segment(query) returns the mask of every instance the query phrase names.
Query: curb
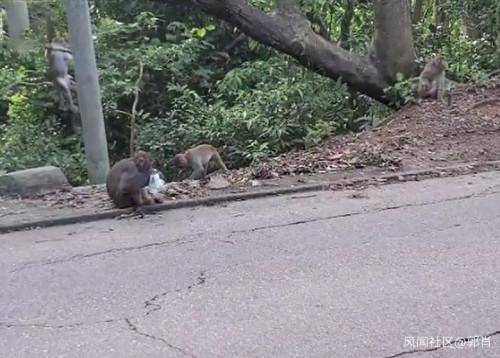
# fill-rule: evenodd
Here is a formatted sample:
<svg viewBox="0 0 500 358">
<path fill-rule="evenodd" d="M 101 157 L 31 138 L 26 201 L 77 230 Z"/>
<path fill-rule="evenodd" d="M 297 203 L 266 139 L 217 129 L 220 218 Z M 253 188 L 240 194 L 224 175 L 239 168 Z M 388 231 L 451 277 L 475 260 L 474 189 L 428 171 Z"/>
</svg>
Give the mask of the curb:
<svg viewBox="0 0 500 358">
<path fill-rule="evenodd" d="M 289 187 L 271 189 L 240 193 L 219 195 L 211 197 L 182 200 L 144 207 L 142 211 L 146 214 L 175 209 L 214 205 L 226 202 L 247 200 L 272 196 L 289 194 L 302 192 L 332 190 L 350 189 L 362 186 L 388 184 L 415 181 L 440 177 L 455 176 L 484 172 L 500 170 L 500 161 L 492 161 L 488 162 L 476 162 L 445 167 L 441 167 L 375 176 L 322 182 L 311 184 L 306 184 Z M 106 212 L 87 214 L 79 214 L 53 219 L 47 219 L 10 225 L 0 226 L 0 234 L 18 231 L 79 223 L 83 223 L 114 218 L 121 215 L 131 213 L 130 209 L 115 209 Z"/>
</svg>

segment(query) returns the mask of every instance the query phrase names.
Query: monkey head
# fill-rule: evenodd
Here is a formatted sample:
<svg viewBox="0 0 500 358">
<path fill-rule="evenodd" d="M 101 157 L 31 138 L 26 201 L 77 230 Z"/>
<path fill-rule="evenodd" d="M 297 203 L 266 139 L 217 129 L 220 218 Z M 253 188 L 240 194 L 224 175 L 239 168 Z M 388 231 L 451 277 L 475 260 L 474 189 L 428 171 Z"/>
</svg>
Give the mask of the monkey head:
<svg viewBox="0 0 500 358">
<path fill-rule="evenodd" d="M 176 154 L 170 163 L 174 166 L 178 168 L 185 168 L 189 167 L 189 161 L 185 153 L 181 154 Z"/>
<path fill-rule="evenodd" d="M 151 173 L 152 171 L 152 161 L 150 156 L 147 152 L 143 151 L 137 151 L 133 159 L 134 163 L 136 166 L 138 171 L 144 173 Z"/>
<path fill-rule="evenodd" d="M 67 42 L 60 38 L 55 38 L 49 43 L 45 45 L 46 50 L 53 51 L 59 51 L 66 52 L 70 51 L 69 49 L 69 45 Z"/>
<path fill-rule="evenodd" d="M 431 60 L 432 62 L 432 66 L 435 68 L 436 72 L 441 72 L 447 69 L 447 64 L 443 57 L 441 55 L 437 55 Z"/>
</svg>

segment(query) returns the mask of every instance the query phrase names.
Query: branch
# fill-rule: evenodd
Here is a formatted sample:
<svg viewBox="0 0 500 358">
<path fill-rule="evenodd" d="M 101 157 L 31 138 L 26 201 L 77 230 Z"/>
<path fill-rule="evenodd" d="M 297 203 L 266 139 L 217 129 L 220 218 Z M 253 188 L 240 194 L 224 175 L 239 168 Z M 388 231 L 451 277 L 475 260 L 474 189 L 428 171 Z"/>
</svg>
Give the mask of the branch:
<svg viewBox="0 0 500 358">
<path fill-rule="evenodd" d="M 476 103 L 472 105 L 468 108 L 465 111 L 465 113 L 469 112 L 482 106 L 493 104 L 500 102 L 500 98 L 492 98 L 484 100 L 483 100 Z"/>
<path fill-rule="evenodd" d="M 49 82 L 45 81 L 32 83 L 28 82 L 18 81 L 19 82 L 14 82 L 2 88 L 2 92 L 7 92 L 16 88 L 16 87 L 23 86 L 30 87 L 34 87 L 42 85 L 52 85 L 52 82 Z"/>
<path fill-rule="evenodd" d="M 245 0 L 190 0 L 196 5 L 206 12 L 237 27 L 248 36 L 265 45 L 270 46 L 297 59 L 303 65 L 313 70 L 336 80 L 340 78 L 356 90 L 384 103 L 390 103 L 383 90 L 389 84 L 368 57 L 351 53 L 329 42 L 314 32 L 301 12 L 295 0 L 279 0 L 277 15 L 270 16 L 251 6 Z"/>
<path fill-rule="evenodd" d="M 115 108 L 114 112 L 119 113 L 125 115 L 129 117 L 132 117 L 132 114 L 131 113 L 116 109 Z"/>
<path fill-rule="evenodd" d="M 139 99 L 140 87 L 140 83 L 143 77 L 143 70 L 144 66 L 141 60 L 139 63 L 139 75 L 137 79 L 135 84 L 134 95 L 134 101 L 132 107 L 130 118 L 130 156 L 133 156 L 135 151 L 135 131 L 136 113 L 136 109 Z"/>
</svg>

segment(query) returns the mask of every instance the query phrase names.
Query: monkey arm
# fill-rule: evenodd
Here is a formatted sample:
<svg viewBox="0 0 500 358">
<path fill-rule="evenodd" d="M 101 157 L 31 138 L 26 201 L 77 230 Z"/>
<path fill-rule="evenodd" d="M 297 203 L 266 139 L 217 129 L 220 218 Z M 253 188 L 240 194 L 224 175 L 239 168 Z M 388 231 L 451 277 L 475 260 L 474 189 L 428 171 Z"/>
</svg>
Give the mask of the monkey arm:
<svg viewBox="0 0 500 358">
<path fill-rule="evenodd" d="M 198 180 L 203 178 L 206 174 L 206 172 L 203 167 L 199 168 L 195 169 L 197 170 L 193 170 L 192 174 L 189 177 L 189 179 L 194 180 Z"/>
<path fill-rule="evenodd" d="M 190 164 L 192 171 L 191 176 L 190 174 L 189 179 L 194 180 L 202 179 L 202 178 L 206 176 L 206 167 L 208 163 L 208 161 L 205 165 L 200 157 L 195 157 L 193 156 L 190 160 Z"/>
</svg>

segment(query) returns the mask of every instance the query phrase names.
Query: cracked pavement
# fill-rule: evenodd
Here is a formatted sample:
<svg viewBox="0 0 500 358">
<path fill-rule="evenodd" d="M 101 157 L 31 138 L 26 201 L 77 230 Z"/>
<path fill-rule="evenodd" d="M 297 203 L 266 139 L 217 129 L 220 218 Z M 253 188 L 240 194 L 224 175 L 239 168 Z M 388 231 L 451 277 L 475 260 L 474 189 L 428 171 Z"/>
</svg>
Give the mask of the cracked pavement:
<svg viewBox="0 0 500 358">
<path fill-rule="evenodd" d="M 111 220 L 0 235 L 0 356 L 8 358 L 41 357 L 129 358 L 301 357 L 372 357 L 376 358 L 403 357 L 500 357 L 500 171 L 481 174 L 372 187 L 361 191 L 319 192 L 279 196 L 215 206 L 181 209 L 148 216 L 143 219 Z M 424 345 L 422 337 L 449 337 L 448 344 Z M 488 346 L 471 346 L 475 336 L 488 341 Z M 408 344 L 409 337 L 420 340 L 420 344 Z"/>
</svg>

